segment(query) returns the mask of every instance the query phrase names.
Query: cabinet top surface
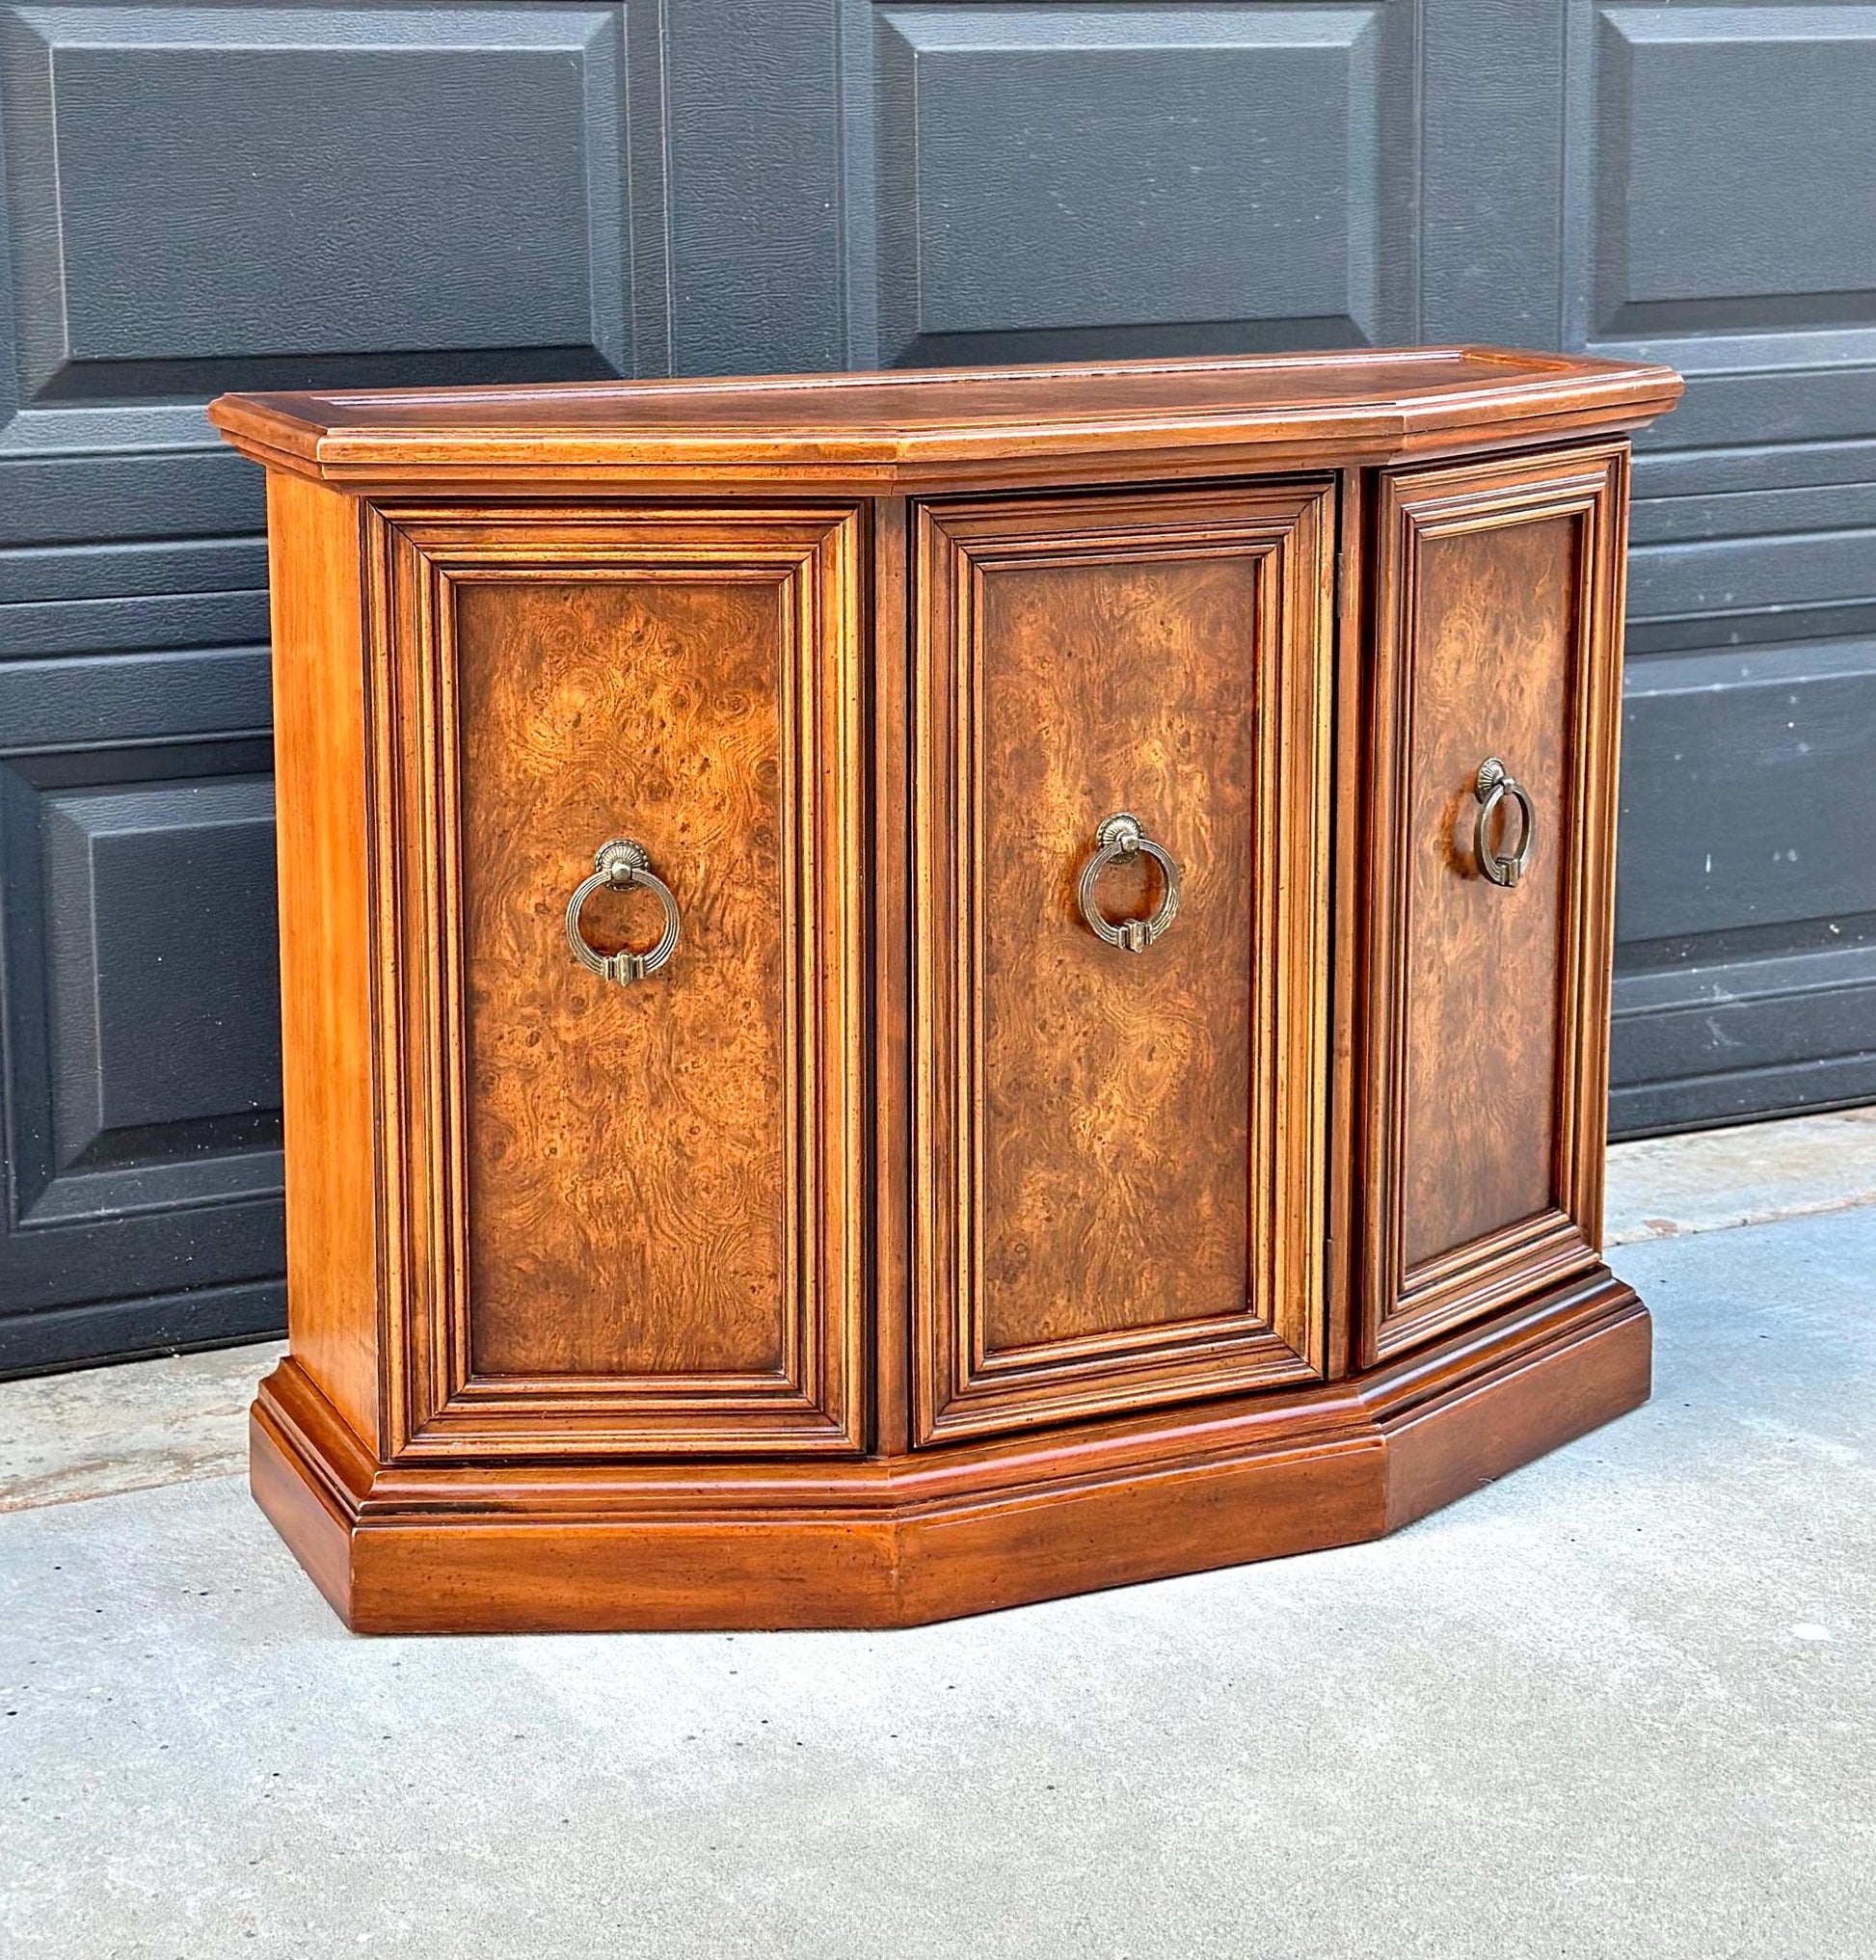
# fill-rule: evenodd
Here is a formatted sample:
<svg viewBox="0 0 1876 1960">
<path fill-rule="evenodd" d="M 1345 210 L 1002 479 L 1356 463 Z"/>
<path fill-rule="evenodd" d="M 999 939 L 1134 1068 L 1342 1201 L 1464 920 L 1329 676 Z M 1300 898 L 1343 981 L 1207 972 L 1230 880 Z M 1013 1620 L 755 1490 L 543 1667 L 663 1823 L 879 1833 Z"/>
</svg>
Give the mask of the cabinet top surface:
<svg viewBox="0 0 1876 1960">
<path fill-rule="evenodd" d="M 1485 440 L 1526 441 L 1632 427 L 1672 408 L 1682 384 L 1668 367 L 1481 346 L 728 379 L 226 395 L 208 415 L 241 449 L 266 463 L 342 483 L 632 470 L 768 478 L 914 480 L 923 469 L 1215 448 L 1326 461 L 1460 447 Z"/>
</svg>

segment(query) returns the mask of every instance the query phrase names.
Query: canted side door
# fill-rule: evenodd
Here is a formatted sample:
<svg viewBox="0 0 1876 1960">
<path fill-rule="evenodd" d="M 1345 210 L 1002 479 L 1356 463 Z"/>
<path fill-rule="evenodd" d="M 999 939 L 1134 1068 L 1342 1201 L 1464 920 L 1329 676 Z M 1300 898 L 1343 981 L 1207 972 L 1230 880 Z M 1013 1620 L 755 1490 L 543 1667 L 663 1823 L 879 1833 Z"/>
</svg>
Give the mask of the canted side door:
<svg viewBox="0 0 1876 1960">
<path fill-rule="evenodd" d="M 854 1451 L 860 1444 L 860 630 L 854 509 L 728 509 L 398 510 L 374 515 L 376 793 L 385 1094 L 398 1143 L 385 1207 L 394 1329 L 393 1439 L 405 1456 Z"/>
<path fill-rule="evenodd" d="M 1365 1162 L 1361 1358 L 1373 1363 L 1594 1266 L 1599 1238 L 1610 980 L 1614 818 L 1626 447 L 1607 444 L 1556 454 L 1395 471 L 1382 476 L 1377 513 L 1380 578 L 1374 665 L 1367 967 L 1371 990 Z"/>
<path fill-rule="evenodd" d="M 1333 490 L 1318 481 L 928 503 L 915 514 L 914 896 L 915 1076 L 913 1425 L 920 1443 L 1314 1378 L 1323 1368 L 1322 1231 Z"/>
</svg>

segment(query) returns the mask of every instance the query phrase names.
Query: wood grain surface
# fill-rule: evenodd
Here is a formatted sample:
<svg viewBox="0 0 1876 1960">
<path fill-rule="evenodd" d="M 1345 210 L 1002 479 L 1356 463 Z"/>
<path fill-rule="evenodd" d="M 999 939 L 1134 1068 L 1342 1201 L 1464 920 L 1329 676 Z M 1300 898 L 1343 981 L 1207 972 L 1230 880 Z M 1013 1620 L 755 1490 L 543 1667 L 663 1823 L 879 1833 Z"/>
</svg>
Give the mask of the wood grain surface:
<svg viewBox="0 0 1876 1960">
<path fill-rule="evenodd" d="M 925 1217 L 915 1312 L 920 1434 L 927 1439 L 1320 1370 L 1320 1094 L 1325 1061 L 1330 494 L 1315 486 L 926 507 L 921 555 L 918 829 L 924 1114 L 917 1190 Z M 1182 909 L 1161 940 L 1138 955 L 1103 945 L 1080 916 L 1076 885 L 1103 818 L 1129 809 L 1182 868 Z M 1141 862 L 1104 873 L 1096 896 L 1109 917 L 1142 916 L 1159 900 L 1159 873 Z"/>
<path fill-rule="evenodd" d="M 1549 1296 L 1353 1382 L 1310 1385 L 896 1459 L 804 1464 L 618 1463 L 565 1466 L 495 1462 L 466 1468 L 370 1466 L 290 1359 L 263 1383 L 252 1425 L 255 1496 L 347 1623 L 362 1632 L 679 1629 L 902 1625 L 1377 1537 L 1638 1405 L 1649 1392 L 1649 1320 L 1629 1287 L 1600 1268 Z"/>
<path fill-rule="evenodd" d="M 1362 959 L 1372 1011 L 1359 1139 L 1361 1264 L 1358 1358 L 1364 1366 L 1514 1302 L 1594 1264 L 1599 1226 L 1611 950 L 1625 449 L 1605 445 L 1384 474 L 1378 498 L 1369 893 Z M 1528 791 L 1536 807 L 1536 840 L 1520 884 L 1503 889 L 1481 875 L 1476 851 L 1476 772 L 1494 754 Z"/>
<path fill-rule="evenodd" d="M 382 1441 L 375 1168 L 380 1141 L 372 1078 L 372 956 L 365 704 L 361 685 L 361 510 L 354 499 L 277 471 L 268 480 L 275 752 L 279 846 L 288 1325 L 292 1348 L 358 1436 L 375 1450 Z"/>
<path fill-rule="evenodd" d="M 781 671 L 788 650 L 788 580 L 628 577 L 583 582 L 460 580 L 455 614 L 460 730 L 472 1361 L 477 1375 L 764 1373 L 785 1367 L 788 1214 Z M 563 909 L 603 842 L 623 835 L 640 840 L 682 907 L 682 939 L 668 967 L 624 988 L 578 968 L 564 940 Z M 650 894 L 600 895 L 584 910 L 600 951 L 655 943 L 660 912 Z"/>
<path fill-rule="evenodd" d="M 629 470 L 635 484 L 745 485 L 758 497 L 784 482 L 828 494 L 910 492 L 1196 472 L 1216 476 L 1461 449 L 1483 438 L 1501 447 L 1634 425 L 1667 410 L 1680 393 L 1679 377 L 1660 365 L 1499 348 L 1448 346 L 976 368 L 489 388 L 225 395 L 209 416 L 250 456 L 379 496 L 495 483 L 568 487 Z"/>
<path fill-rule="evenodd" d="M 1408 1275 L 1428 1259 L 1558 1202 L 1555 1139 L 1566 859 L 1560 847 L 1571 826 L 1571 667 L 1578 651 L 1574 567 L 1580 519 L 1558 517 L 1425 540 L 1413 633 L 1407 846 L 1410 855 L 1406 980 L 1407 1078 L 1403 1193 L 1403 1256 Z M 1474 852 L 1477 769 L 1495 754 L 1534 800 L 1537 835 L 1521 882 L 1503 889 L 1481 874 Z"/>
<path fill-rule="evenodd" d="M 998 567 L 980 577 L 981 1017 L 980 1315 L 987 1353 L 1247 1310 L 1253 893 L 1260 665 L 1259 581 L 1272 570 L 1261 553 Z M 1125 808 L 1182 868 L 1183 907 L 1165 936 L 1140 955 L 1105 946 L 1082 921 L 1075 887 L 1101 818 Z M 1162 874 L 1144 856 L 1103 873 L 1095 897 L 1109 918 L 1147 918 L 1162 893 Z"/>
</svg>

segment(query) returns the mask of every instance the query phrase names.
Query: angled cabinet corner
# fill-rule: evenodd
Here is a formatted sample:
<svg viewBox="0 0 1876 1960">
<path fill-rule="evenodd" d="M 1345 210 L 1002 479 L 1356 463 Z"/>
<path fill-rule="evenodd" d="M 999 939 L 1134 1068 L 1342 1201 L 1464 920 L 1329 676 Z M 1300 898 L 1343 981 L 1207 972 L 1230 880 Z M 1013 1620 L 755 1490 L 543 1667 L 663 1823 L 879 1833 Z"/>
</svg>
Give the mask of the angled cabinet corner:
<svg viewBox="0 0 1876 1960">
<path fill-rule="evenodd" d="M 853 508 L 389 508 L 367 513 L 381 1076 L 389 1129 L 386 1248 L 392 1454 L 411 1459 L 855 1451 L 861 1442 L 858 1078 L 861 1026 L 859 516 Z"/>
<path fill-rule="evenodd" d="M 1368 930 L 1369 1023 L 1359 1361 L 1369 1366 L 1595 1266 L 1600 1234 L 1626 450 L 1620 443 L 1384 473 L 1377 501 Z"/>
</svg>

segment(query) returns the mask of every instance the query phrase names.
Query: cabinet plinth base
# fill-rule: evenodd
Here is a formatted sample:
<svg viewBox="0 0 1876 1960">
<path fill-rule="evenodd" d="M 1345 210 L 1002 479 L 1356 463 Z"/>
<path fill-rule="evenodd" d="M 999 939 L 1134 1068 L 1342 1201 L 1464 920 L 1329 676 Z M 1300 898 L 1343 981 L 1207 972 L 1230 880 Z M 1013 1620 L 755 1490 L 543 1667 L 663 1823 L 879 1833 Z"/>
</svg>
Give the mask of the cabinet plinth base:
<svg viewBox="0 0 1876 1960">
<path fill-rule="evenodd" d="M 261 1507 L 345 1622 L 358 1632 L 758 1629 L 907 1625 L 1369 1539 L 1388 1532 L 1646 1402 L 1650 1388 L 1649 1317 L 1632 1290 L 1601 1267 L 1567 1287 L 1406 1359 L 1340 1383 L 973 1445 L 842 1463 L 576 1464 L 379 1467 L 291 1359 L 262 1385 L 251 1422 L 253 1490 Z"/>
</svg>

